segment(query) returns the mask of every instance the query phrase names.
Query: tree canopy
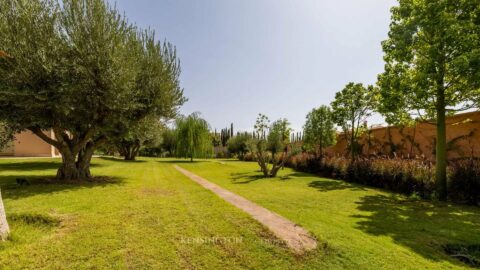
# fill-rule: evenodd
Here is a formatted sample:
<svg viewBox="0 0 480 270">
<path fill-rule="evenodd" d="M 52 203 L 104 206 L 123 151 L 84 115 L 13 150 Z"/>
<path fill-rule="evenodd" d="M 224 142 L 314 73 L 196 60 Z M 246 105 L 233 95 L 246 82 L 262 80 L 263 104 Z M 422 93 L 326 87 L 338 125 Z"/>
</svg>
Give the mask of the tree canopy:
<svg viewBox="0 0 480 270">
<path fill-rule="evenodd" d="M 6 123 L 0 121 L 0 150 L 1 150 L 7 146 L 14 138 L 14 134 L 13 130 L 15 130 Z"/>
<path fill-rule="evenodd" d="M 111 141 L 116 147 L 125 160 L 135 160 L 139 152 L 142 147 L 154 146 L 159 145 L 162 140 L 162 132 L 166 129 L 164 125 L 160 120 L 155 117 L 150 116 L 140 120 L 132 126 L 129 129 L 126 133 L 119 134 L 112 137 Z"/>
<path fill-rule="evenodd" d="M 306 118 L 306 122 L 303 128 L 304 132 L 303 140 L 306 148 L 313 150 L 321 156 L 323 155 L 323 149 L 334 144 L 336 140 L 336 131 L 334 126 L 333 115 L 331 110 L 329 106 L 323 105 L 318 108 L 315 108 L 307 114 Z"/>
<path fill-rule="evenodd" d="M 249 143 L 249 149 L 255 156 L 258 164 L 265 178 L 266 177 L 275 177 L 280 169 L 283 168 L 285 163 L 289 156 L 288 154 L 291 130 L 290 125 L 287 119 L 280 119 L 270 124 L 269 118 L 265 115 L 259 114 L 254 127 L 256 135 Z"/>
<path fill-rule="evenodd" d="M 107 141 L 108 137 L 121 131 L 127 132 L 131 126 L 148 115 L 155 115 L 159 117 L 174 117 L 178 108 L 185 100 L 179 82 L 180 67 L 174 48 L 170 43 L 157 43 L 154 32 L 141 30 L 129 23 L 118 11 L 103 0 L 31 0 L 7 0 L 0 3 L 0 51 L 4 52 L 0 58 L 0 117 L 8 123 L 15 124 L 18 130 L 30 130 L 48 143 L 56 147 L 62 155 L 63 163 L 57 174 L 57 178 L 65 180 L 90 177 L 89 163 L 94 150 Z M 46 137 L 42 130 L 53 129 L 56 138 Z"/>
<path fill-rule="evenodd" d="M 450 114 L 479 106 L 475 102 L 479 98 L 480 80 L 480 4 L 478 0 L 439 1 L 417 0 L 400 0 L 399 6 L 392 8 L 389 38 L 382 43 L 385 56 L 385 71 L 379 77 L 378 83 L 380 90 L 381 101 L 378 108 L 390 123 L 404 123 L 410 121 L 415 117 L 432 121 L 437 125 L 436 148 L 437 187 L 440 199 L 445 199 L 447 194 L 446 171 L 447 160 L 446 149 L 446 130 L 445 117 Z"/>
<path fill-rule="evenodd" d="M 175 151 L 177 157 L 190 158 L 191 162 L 195 158 L 205 158 L 211 155 L 213 146 L 210 135 L 210 129 L 207 121 L 201 118 L 198 113 L 193 113 L 185 117 L 180 117 L 176 120 L 175 135 L 176 146 Z"/>
<path fill-rule="evenodd" d="M 231 138 L 230 138 L 227 143 L 228 151 L 230 153 L 238 156 L 239 159 L 242 160 L 245 154 L 248 153 L 249 149 L 249 142 L 252 138 L 252 135 L 248 133 L 241 133 Z"/>
<path fill-rule="evenodd" d="M 375 106 L 375 90 L 373 86 L 362 86 L 364 84 L 349 82 L 342 91 L 336 93 L 335 98 L 331 105 L 333 112 L 333 119 L 338 126 L 342 129 L 344 137 L 349 144 L 348 147 L 353 160 L 360 151 L 358 141 L 359 137 L 365 129 L 365 124 L 367 119 L 371 114 Z"/>
</svg>

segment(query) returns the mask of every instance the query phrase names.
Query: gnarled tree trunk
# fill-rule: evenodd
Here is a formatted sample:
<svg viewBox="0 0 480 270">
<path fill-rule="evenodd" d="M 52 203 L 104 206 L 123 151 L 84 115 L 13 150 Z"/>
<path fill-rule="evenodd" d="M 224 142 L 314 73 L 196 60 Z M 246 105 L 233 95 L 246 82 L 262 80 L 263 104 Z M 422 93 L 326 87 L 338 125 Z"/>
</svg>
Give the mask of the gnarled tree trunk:
<svg viewBox="0 0 480 270">
<path fill-rule="evenodd" d="M 61 167 L 57 170 L 57 173 L 56 178 L 59 180 L 64 180 L 68 181 L 71 180 L 78 179 L 80 175 L 76 166 L 76 156 L 66 149 L 59 149 L 60 154 L 61 152 L 62 158 L 62 163 Z"/>
<path fill-rule="evenodd" d="M 269 176 L 268 161 L 269 163 L 268 159 L 263 152 L 259 151 L 258 153 L 257 151 L 257 162 L 260 167 L 263 174 L 266 179 Z"/>
<path fill-rule="evenodd" d="M 95 129 L 91 128 L 82 133 L 72 135 L 57 127 L 52 128 L 56 138 L 52 138 L 48 136 L 38 127 L 34 127 L 29 129 L 44 141 L 56 147 L 62 156 L 62 164 L 57 173 L 56 178 L 61 181 L 67 181 L 91 178 L 90 167 L 90 162 L 95 149 L 106 141 L 105 135 L 94 140 Z"/>
<path fill-rule="evenodd" d="M 139 152 L 141 146 L 140 143 L 136 142 L 124 142 L 120 150 L 122 156 L 124 156 L 124 160 L 134 161 Z"/>
<path fill-rule="evenodd" d="M 0 192 L 0 240 L 4 241 L 5 240 L 8 238 L 9 232 L 9 226 L 7 222 L 5 209 L 3 203 L 2 197 L 1 194 L 1 189 Z"/>
<path fill-rule="evenodd" d="M 95 150 L 96 149 L 102 145 L 107 141 L 106 137 L 103 136 L 95 140 L 88 142 L 84 149 L 81 150 L 78 155 L 78 159 L 76 165 L 77 169 L 79 173 L 79 177 L 83 179 L 88 179 L 92 178 L 91 171 L 90 173 L 90 168 L 91 160 Z"/>
<path fill-rule="evenodd" d="M 87 179 L 92 178 L 92 176 L 90 170 L 90 164 L 92 156 L 93 156 L 94 148 L 87 145 L 87 147 L 81 151 L 80 151 L 76 165 L 79 175 L 80 178 Z"/>
<path fill-rule="evenodd" d="M 269 175 L 271 177 L 276 177 L 277 174 L 279 170 L 283 168 L 287 159 L 288 159 L 288 155 L 286 151 L 282 153 L 278 160 L 275 158 L 273 158 L 273 162 L 272 160 L 273 165 Z"/>
</svg>

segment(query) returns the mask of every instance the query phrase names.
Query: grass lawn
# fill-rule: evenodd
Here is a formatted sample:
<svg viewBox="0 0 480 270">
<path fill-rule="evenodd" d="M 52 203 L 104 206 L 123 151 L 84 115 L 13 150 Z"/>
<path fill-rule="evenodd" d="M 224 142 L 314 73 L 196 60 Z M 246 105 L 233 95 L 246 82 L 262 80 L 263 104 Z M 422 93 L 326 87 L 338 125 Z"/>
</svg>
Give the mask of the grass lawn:
<svg viewBox="0 0 480 270">
<path fill-rule="evenodd" d="M 403 196 L 340 181 L 326 179 L 286 169 L 280 171 L 279 177 L 272 179 L 259 179 L 258 164 L 251 162 L 225 161 L 219 162 L 209 162 L 185 163 L 181 166 L 225 188 L 280 214 L 310 230 L 319 240 L 327 245 L 330 254 L 324 258 L 325 263 L 332 268 L 339 266 L 352 269 L 441 269 L 463 268 L 467 266 L 446 255 L 442 246 L 449 244 L 480 244 L 480 208 L 410 200 Z"/>
<path fill-rule="evenodd" d="M 285 170 L 276 179 L 258 179 L 257 164 L 229 161 L 187 162 L 157 159 L 143 159 L 137 162 L 128 162 L 107 158 L 97 158 L 93 160 L 92 174 L 112 177 L 109 183 L 72 184 L 64 185 L 43 183 L 42 177 L 54 175 L 60 161 L 52 159 L 0 159 L 0 185 L 12 233 L 11 240 L 0 244 L 0 269 L 146 269 L 322 269 L 326 268 L 377 269 L 381 268 L 412 269 L 467 268 L 464 264 L 452 259 L 443 252 L 442 245 L 449 243 L 480 244 L 480 208 L 412 201 L 381 191 Z M 319 249 L 302 257 L 296 256 L 276 241 L 271 234 L 246 214 L 213 195 L 172 168 L 175 163 L 294 221 L 312 232 L 321 242 Z M 29 186 L 16 186 L 15 177 L 26 177 L 33 183 Z"/>
</svg>

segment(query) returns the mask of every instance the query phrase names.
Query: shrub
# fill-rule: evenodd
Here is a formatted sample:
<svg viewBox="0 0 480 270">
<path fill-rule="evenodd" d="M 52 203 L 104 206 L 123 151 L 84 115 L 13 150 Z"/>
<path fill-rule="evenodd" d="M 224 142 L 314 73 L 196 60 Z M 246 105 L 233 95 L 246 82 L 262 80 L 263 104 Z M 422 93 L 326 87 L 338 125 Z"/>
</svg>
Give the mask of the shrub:
<svg viewBox="0 0 480 270">
<path fill-rule="evenodd" d="M 250 152 L 244 155 L 242 160 L 245 161 L 256 161 L 256 158 L 254 154 Z"/>
<path fill-rule="evenodd" d="M 300 153 L 290 157 L 284 165 L 298 171 L 318 174 L 327 177 L 358 183 L 369 186 L 382 188 L 401 193 L 418 198 L 431 199 L 435 197 L 435 165 L 430 161 L 423 159 L 381 158 L 359 158 L 354 162 L 342 156 L 325 156 L 321 159 L 312 154 L 306 153 Z M 449 186 L 448 190 L 450 199 L 455 202 L 480 205 L 480 159 L 472 158 L 452 161 L 449 165 L 449 173 L 448 178 Z M 254 156 L 250 153 L 245 155 L 244 161 L 254 161 Z"/>
<path fill-rule="evenodd" d="M 375 187 L 383 188 L 410 195 L 415 193 L 424 198 L 428 198 L 434 190 L 434 168 L 430 162 L 423 160 L 412 160 L 395 158 L 393 159 L 374 159 L 362 158 L 348 164 L 347 173 L 345 180 L 359 183 Z"/>
<path fill-rule="evenodd" d="M 227 143 L 228 154 L 232 156 L 236 156 L 241 160 L 242 160 L 244 155 L 249 151 L 248 147 L 248 143 L 252 138 L 251 134 L 246 133 L 244 133 L 230 138 Z"/>
<path fill-rule="evenodd" d="M 353 162 L 341 156 L 327 157 L 320 159 L 311 154 L 304 153 L 293 156 L 285 165 L 299 171 L 322 174 L 324 176 L 358 183 L 374 187 L 382 188 L 410 195 L 414 194 L 424 198 L 430 198 L 434 191 L 435 176 L 433 164 L 426 160 L 420 160 L 393 158 L 358 158 Z"/>
<path fill-rule="evenodd" d="M 459 160 L 451 162 L 449 169 L 449 195 L 452 200 L 476 205 L 480 205 L 480 160 L 472 158 L 465 160 Z"/>
</svg>

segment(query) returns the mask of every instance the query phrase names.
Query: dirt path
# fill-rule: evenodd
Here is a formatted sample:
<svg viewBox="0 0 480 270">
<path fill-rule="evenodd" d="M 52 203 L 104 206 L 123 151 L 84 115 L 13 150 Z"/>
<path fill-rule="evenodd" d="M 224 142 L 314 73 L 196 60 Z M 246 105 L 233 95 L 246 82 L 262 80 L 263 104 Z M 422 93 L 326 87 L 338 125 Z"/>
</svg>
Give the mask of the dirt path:
<svg viewBox="0 0 480 270">
<path fill-rule="evenodd" d="M 205 188 L 213 192 L 226 201 L 243 210 L 265 226 L 271 231 L 280 239 L 281 239 L 296 253 L 301 254 L 306 251 L 315 249 L 317 246 L 317 242 L 310 234 L 307 230 L 283 217 L 252 202 L 215 184 L 176 165 L 173 167 L 182 173 Z"/>
</svg>

